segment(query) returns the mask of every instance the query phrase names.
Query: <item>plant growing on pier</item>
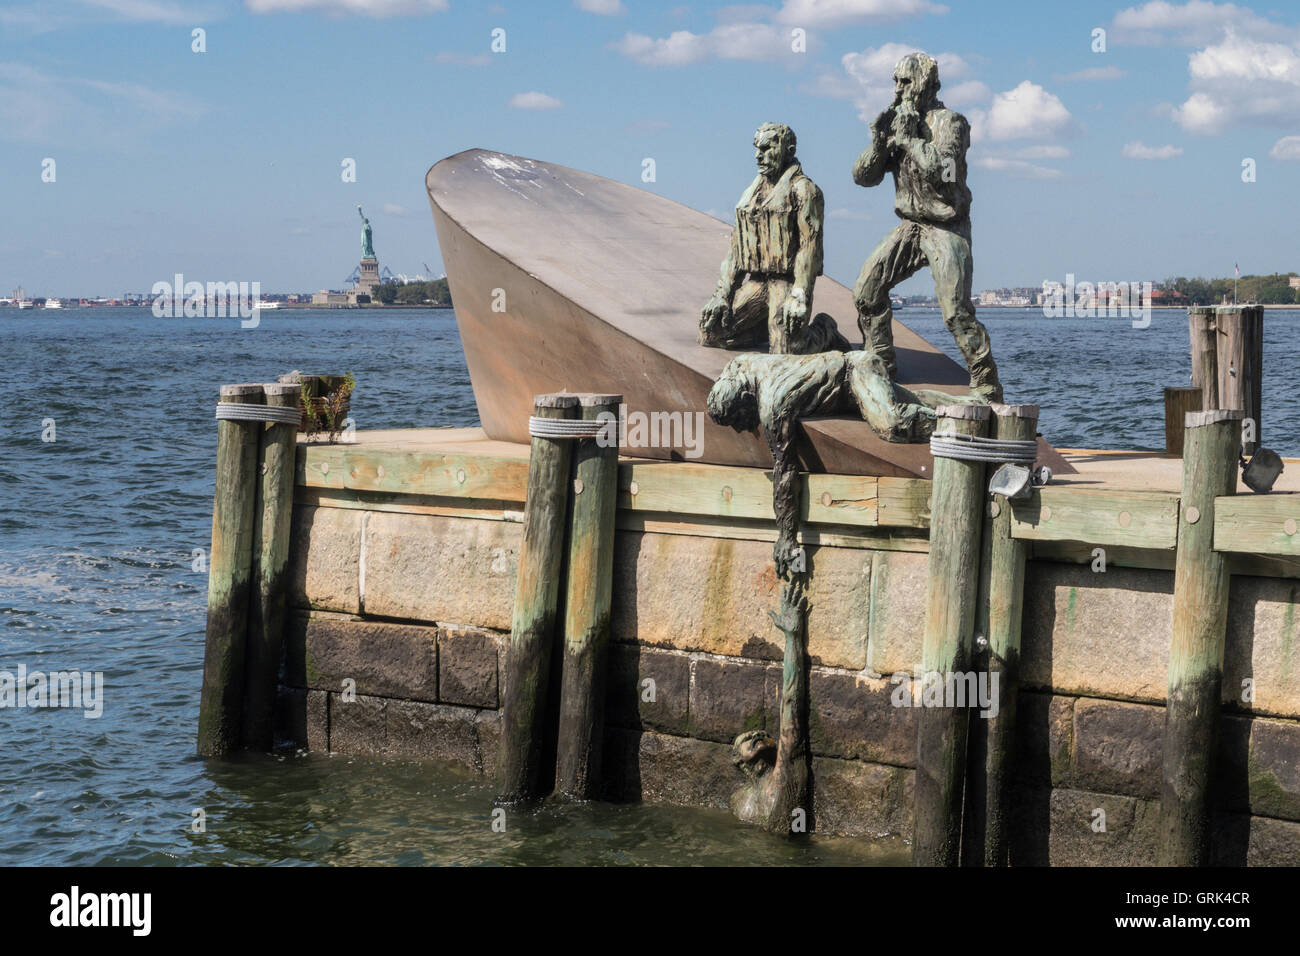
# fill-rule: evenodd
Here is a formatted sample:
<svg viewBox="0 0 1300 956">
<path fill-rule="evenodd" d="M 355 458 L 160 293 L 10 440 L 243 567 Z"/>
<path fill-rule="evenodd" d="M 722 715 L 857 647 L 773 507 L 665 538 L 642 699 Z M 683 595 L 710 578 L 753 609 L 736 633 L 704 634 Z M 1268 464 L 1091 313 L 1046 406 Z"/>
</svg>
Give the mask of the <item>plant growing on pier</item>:
<svg viewBox="0 0 1300 956">
<path fill-rule="evenodd" d="M 321 433 L 325 433 L 329 442 L 336 442 L 350 407 L 350 398 L 355 386 L 354 375 L 349 372 L 345 376 L 309 375 L 294 372 L 280 377 L 281 381 L 299 382 L 303 385 L 301 401 L 303 416 L 299 430 L 311 440 Z"/>
</svg>

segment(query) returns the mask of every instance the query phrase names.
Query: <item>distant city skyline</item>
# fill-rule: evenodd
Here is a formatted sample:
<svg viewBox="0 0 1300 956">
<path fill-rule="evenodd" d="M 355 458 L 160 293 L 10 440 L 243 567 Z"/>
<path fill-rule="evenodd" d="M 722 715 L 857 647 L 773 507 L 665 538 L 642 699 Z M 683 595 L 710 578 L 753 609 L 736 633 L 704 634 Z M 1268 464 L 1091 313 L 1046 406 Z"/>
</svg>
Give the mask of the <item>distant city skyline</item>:
<svg viewBox="0 0 1300 956">
<path fill-rule="evenodd" d="M 826 272 L 847 285 L 894 220 L 892 188 L 859 189 L 848 169 L 869 138 L 866 123 L 889 102 L 892 65 L 903 52 L 922 49 L 939 59 L 944 103 L 969 117 L 975 290 L 1034 287 L 1070 274 L 1095 282 L 1193 277 L 1300 270 L 1293 214 L 1300 191 L 1300 32 L 1295 13 L 1224 3 L 935 3 L 928 0 L 793 0 L 765 5 L 688 4 L 666 9 L 617 0 L 481 5 L 442 0 L 17 0 L 0 9 L 0 175 L 8 207 L 0 232 L 0 290 L 23 286 L 30 296 L 119 296 L 181 272 L 204 281 L 259 281 L 267 293 L 338 288 L 357 265 L 356 203 L 373 219 L 377 259 L 395 273 L 436 275 L 444 271 L 422 181 L 429 165 L 452 153 L 479 146 L 574 166 L 644 188 L 725 219 L 753 174 L 752 130 L 763 121 L 788 122 L 799 134 L 799 159 L 826 195 Z M 895 290 L 903 296 L 932 292 L 925 270 Z"/>
</svg>

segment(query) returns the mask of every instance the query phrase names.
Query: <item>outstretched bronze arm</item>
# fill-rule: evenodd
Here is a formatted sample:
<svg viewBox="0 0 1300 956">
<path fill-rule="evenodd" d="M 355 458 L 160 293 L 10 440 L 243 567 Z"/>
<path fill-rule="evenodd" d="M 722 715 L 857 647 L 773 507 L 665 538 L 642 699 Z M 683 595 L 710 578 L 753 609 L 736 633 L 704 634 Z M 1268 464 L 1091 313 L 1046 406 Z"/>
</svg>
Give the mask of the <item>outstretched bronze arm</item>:
<svg viewBox="0 0 1300 956">
<path fill-rule="evenodd" d="M 797 538 L 799 511 L 798 488 L 798 464 L 793 439 L 794 422 L 784 419 L 772 424 L 764 424 L 763 431 L 774 461 L 773 476 L 773 504 L 778 532 L 773 554 L 777 575 L 785 580 L 793 571 L 792 565 L 799 547 Z"/>
</svg>

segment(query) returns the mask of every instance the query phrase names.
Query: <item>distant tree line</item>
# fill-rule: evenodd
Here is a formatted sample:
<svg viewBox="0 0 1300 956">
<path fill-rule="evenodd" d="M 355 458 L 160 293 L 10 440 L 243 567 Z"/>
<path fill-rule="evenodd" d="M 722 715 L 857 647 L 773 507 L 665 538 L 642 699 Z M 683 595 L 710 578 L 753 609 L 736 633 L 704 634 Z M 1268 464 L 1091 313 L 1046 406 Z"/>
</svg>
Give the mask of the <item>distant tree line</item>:
<svg viewBox="0 0 1300 956">
<path fill-rule="evenodd" d="M 1263 304 L 1285 304 L 1300 303 L 1300 289 L 1291 288 L 1289 281 L 1296 273 L 1255 276 L 1243 275 L 1237 281 L 1237 300 L 1241 302 L 1255 302 Z M 1187 304 L 1207 305 L 1221 303 L 1225 297 L 1232 302 L 1234 287 L 1234 277 L 1215 279 L 1176 277 L 1157 283 L 1156 287 L 1167 292 L 1175 292 L 1183 296 Z"/>
<path fill-rule="evenodd" d="M 382 304 L 450 306 L 451 300 L 447 278 L 442 278 L 437 280 L 409 282 L 404 284 L 389 280 L 373 287 L 371 295 L 373 300 Z"/>
</svg>

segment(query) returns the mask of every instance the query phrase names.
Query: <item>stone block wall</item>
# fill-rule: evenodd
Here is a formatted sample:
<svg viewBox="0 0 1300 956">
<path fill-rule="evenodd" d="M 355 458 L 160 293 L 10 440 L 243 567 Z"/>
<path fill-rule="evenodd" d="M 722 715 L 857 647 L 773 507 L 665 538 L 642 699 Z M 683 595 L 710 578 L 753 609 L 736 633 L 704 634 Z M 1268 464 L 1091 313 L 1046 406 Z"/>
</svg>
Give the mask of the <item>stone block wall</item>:
<svg viewBox="0 0 1300 956">
<path fill-rule="evenodd" d="M 518 521 L 300 505 L 295 514 L 289 624 L 278 715 L 282 739 L 310 749 L 446 761 L 476 774 L 493 775 L 499 735 L 499 701 L 521 532 Z M 1122 865 L 1151 859 L 1158 808 L 1165 685 L 1172 612 L 1172 573 L 1031 561 L 1027 576 L 1018 727 L 1016 863 Z M 741 779 L 731 760 L 731 740 L 744 729 L 777 727 L 782 640 L 765 613 L 780 600 L 768 542 L 720 535 L 619 531 L 616 546 L 603 775 L 608 799 L 723 807 Z M 919 659 L 925 608 L 926 553 L 863 547 L 810 548 L 810 726 L 814 774 L 813 827 L 821 832 L 910 839 L 916 734 L 914 708 L 894 706 Z M 1294 579 L 1236 577 L 1233 581 L 1220 753 L 1216 858 L 1224 863 L 1300 863 L 1300 662 L 1295 619 L 1300 583 Z"/>
</svg>

